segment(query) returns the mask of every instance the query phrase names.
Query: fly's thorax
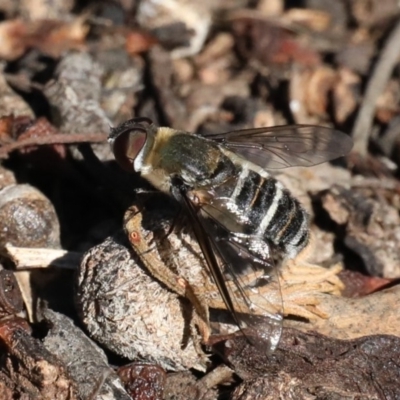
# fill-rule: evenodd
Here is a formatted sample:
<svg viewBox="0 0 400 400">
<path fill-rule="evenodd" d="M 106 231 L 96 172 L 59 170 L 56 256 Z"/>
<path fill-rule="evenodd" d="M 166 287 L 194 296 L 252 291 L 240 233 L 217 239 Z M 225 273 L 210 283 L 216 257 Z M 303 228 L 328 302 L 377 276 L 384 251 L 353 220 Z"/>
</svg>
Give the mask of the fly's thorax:
<svg viewBox="0 0 400 400">
<path fill-rule="evenodd" d="M 235 168 L 231 160 L 222 153 L 218 145 L 211 141 L 196 135 L 167 128 L 159 128 L 153 142 L 150 146 L 143 148 L 143 156 L 138 163 L 138 172 L 160 190 L 168 192 L 171 185 L 171 180 L 177 178 L 183 181 L 181 182 L 190 187 L 203 187 L 217 185 L 226 180 L 234 172 Z"/>
</svg>

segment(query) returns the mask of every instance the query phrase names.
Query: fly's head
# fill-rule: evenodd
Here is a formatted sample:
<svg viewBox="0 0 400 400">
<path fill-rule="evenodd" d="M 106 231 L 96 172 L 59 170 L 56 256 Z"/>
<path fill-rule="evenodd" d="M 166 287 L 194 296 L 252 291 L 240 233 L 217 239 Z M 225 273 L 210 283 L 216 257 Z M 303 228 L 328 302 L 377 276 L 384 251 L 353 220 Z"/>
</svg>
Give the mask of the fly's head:
<svg viewBox="0 0 400 400">
<path fill-rule="evenodd" d="M 153 140 L 157 131 L 156 127 L 150 119 L 143 117 L 130 119 L 129 120 L 115 128 L 111 128 L 110 134 L 107 140 L 110 144 L 116 160 L 123 169 L 129 172 L 136 172 L 135 163 L 136 159 L 144 156 L 144 151 L 147 143 Z"/>
</svg>

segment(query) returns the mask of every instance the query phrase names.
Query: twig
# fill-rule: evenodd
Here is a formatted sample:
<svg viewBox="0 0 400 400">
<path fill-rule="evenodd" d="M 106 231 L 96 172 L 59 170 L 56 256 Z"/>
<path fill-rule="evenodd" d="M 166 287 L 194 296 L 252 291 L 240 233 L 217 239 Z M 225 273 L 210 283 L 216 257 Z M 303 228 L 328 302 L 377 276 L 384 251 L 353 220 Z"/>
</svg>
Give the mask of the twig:
<svg viewBox="0 0 400 400">
<path fill-rule="evenodd" d="M 79 264 L 82 257 L 82 253 L 66 251 L 66 250 L 39 248 L 23 248 L 14 246 L 9 243 L 5 245 L 5 255 L 13 261 L 17 270 L 25 269 L 44 268 L 48 268 L 51 266 L 67 269 L 76 269 Z"/>
<path fill-rule="evenodd" d="M 388 38 L 380 56 L 376 64 L 366 89 L 364 99 L 359 110 L 353 129 L 352 134 L 354 142 L 353 152 L 357 153 L 363 157 L 367 155 L 368 141 L 371 129 L 372 122 L 375 114 L 376 101 L 378 97 L 383 91 L 400 56 L 400 20 Z"/>
<path fill-rule="evenodd" d="M 107 140 L 107 134 L 103 133 L 86 133 L 68 134 L 64 134 L 58 133 L 50 136 L 46 136 L 34 137 L 3 145 L 0 148 L 0 158 L 7 158 L 9 153 L 18 149 L 29 146 L 47 145 L 56 144 L 64 144 L 83 143 L 88 142 L 92 143 L 103 142 Z"/>
<path fill-rule="evenodd" d="M 222 364 L 218 366 L 213 370 L 211 371 L 197 382 L 197 386 L 202 388 L 204 392 L 211 389 L 216 386 L 227 382 L 232 379 L 233 375 L 233 370 L 227 366 Z"/>
</svg>

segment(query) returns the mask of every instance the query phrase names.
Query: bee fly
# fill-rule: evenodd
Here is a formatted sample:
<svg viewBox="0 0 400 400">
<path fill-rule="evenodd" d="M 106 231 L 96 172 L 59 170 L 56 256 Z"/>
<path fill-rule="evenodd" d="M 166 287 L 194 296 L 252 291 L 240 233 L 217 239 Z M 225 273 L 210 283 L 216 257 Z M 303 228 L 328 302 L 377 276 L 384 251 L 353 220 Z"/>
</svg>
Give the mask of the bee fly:
<svg viewBox="0 0 400 400">
<path fill-rule="evenodd" d="M 134 118 L 111 130 L 109 138 L 117 162 L 126 170 L 138 173 L 157 189 L 168 194 L 180 202 L 190 219 L 194 235 L 198 241 L 211 275 L 225 303 L 235 322 L 241 329 L 250 328 L 271 350 L 277 346 L 281 334 L 282 316 L 277 308 L 263 294 L 263 287 L 271 284 L 273 260 L 274 256 L 271 250 L 276 249 L 283 259 L 294 259 L 309 243 L 309 219 L 305 210 L 283 185 L 268 173 L 264 168 L 275 169 L 293 166 L 311 166 L 340 157 L 348 153 L 352 146 L 352 141 L 347 135 L 329 128 L 306 125 L 282 126 L 239 130 L 220 134 L 198 135 L 165 127 L 157 127 L 148 118 Z"/>
</svg>

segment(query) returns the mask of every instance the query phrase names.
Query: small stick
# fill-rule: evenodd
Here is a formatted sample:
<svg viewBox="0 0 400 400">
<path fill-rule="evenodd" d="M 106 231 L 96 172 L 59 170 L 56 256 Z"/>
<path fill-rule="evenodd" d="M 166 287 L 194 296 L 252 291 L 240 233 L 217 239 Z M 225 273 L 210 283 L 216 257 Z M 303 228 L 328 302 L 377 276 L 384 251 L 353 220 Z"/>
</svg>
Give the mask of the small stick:
<svg viewBox="0 0 400 400">
<path fill-rule="evenodd" d="M 83 254 L 82 253 L 56 249 L 38 248 L 27 248 L 17 247 L 7 243 L 5 246 L 5 255 L 13 261 L 17 270 L 43 268 L 48 268 L 52 266 L 67 269 L 76 269 L 80 262 Z"/>
<path fill-rule="evenodd" d="M 376 100 L 383 91 L 391 75 L 394 68 L 398 63 L 400 55 L 400 20 L 388 38 L 370 78 L 365 92 L 364 99 L 359 110 L 352 132 L 352 137 L 354 141 L 354 146 L 353 151 L 363 157 L 367 156 L 368 141 L 375 112 L 376 104 Z"/>
<path fill-rule="evenodd" d="M 9 153 L 18 149 L 29 146 L 47 145 L 56 144 L 69 144 L 91 142 L 89 143 L 106 142 L 108 135 L 105 133 L 88 133 L 66 134 L 59 133 L 47 136 L 33 137 L 0 146 L 0 158 L 7 158 Z"/>
<path fill-rule="evenodd" d="M 222 364 L 218 366 L 213 370 L 208 373 L 202 378 L 198 381 L 196 385 L 201 392 L 205 393 L 209 390 L 218 385 L 229 382 L 233 377 L 234 373 L 232 369 L 227 366 Z"/>
</svg>

